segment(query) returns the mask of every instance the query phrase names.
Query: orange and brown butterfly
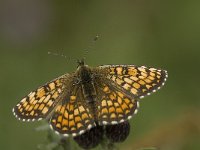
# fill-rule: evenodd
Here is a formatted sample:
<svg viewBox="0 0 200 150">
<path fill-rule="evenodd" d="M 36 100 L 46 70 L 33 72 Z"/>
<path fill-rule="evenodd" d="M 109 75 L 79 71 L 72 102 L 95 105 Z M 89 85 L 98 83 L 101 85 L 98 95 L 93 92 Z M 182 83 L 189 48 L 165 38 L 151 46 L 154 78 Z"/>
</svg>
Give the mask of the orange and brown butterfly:
<svg viewBox="0 0 200 150">
<path fill-rule="evenodd" d="M 117 124 L 128 120 L 135 114 L 137 113 L 139 105 L 139 100 L 145 96 L 155 92 L 163 86 L 168 76 L 167 71 L 143 66 L 138 67 L 134 65 L 105 65 L 93 68 L 85 65 L 83 60 L 78 61 L 78 67 L 76 71 L 70 74 L 66 74 L 53 80 L 31 92 L 28 96 L 24 97 L 13 109 L 13 113 L 19 120 L 26 121 L 33 121 L 37 120 L 48 119 L 51 127 L 56 133 L 66 136 L 70 135 L 75 136 L 79 135 L 97 125 L 106 125 Z"/>
</svg>

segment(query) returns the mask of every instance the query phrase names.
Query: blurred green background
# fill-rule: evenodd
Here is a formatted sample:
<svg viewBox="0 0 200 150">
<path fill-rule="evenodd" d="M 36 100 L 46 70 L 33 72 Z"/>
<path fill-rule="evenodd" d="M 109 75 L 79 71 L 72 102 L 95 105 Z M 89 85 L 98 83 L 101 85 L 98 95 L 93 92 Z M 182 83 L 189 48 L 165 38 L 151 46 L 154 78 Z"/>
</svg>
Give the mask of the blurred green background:
<svg viewBox="0 0 200 150">
<path fill-rule="evenodd" d="M 13 106 L 20 101 L 23 96 L 46 82 L 67 72 L 75 71 L 77 65 L 74 59 L 81 58 L 86 55 L 86 63 L 91 66 L 96 66 L 106 64 L 130 64 L 151 66 L 168 70 L 169 77 L 165 87 L 157 93 L 147 97 L 140 102 L 141 106 L 137 115 L 130 121 L 131 125 L 131 133 L 126 141 L 116 145 L 120 149 L 126 149 L 133 150 L 145 147 L 157 147 L 163 150 L 178 149 L 176 150 L 200 149 L 200 99 L 199 95 L 200 73 L 200 1 L 192 1 L 126 0 L 120 1 L 116 0 L 100 1 L 89 0 L 83 1 L 76 0 L 72 1 L 62 1 L 18 0 L 16 1 L 8 0 L 0 2 L 0 93 L 0 148 L 6 150 L 35 150 L 38 144 L 44 143 L 47 135 L 45 131 L 36 133 L 34 129 L 42 124 L 41 122 L 29 123 L 19 122 L 13 115 L 11 111 Z M 47 55 L 48 51 L 59 53 L 66 55 L 67 59 L 57 56 Z M 101 36 L 91 49 L 92 40 L 97 35 Z"/>
</svg>

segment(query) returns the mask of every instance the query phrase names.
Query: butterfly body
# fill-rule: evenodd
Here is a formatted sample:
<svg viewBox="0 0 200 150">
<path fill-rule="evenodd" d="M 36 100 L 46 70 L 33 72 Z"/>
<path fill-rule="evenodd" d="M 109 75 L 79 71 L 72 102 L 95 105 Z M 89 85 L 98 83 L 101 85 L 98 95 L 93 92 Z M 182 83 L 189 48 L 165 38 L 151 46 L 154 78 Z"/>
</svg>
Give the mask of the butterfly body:
<svg viewBox="0 0 200 150">
<path fill-rule="evenodd" d="M 139 99 L 154 92 L 164 85 L 165 82 L 168 75 L 166 71 L 149 67 L 130 65 L 105 65 L 93 68 L 85 65 L 83 61 L 79 61 L 77 70 L 70 74 L 66 74 L 55 79 L 38 88 L 22 99 L 13 109 L 13 113 L 19 120 L 26 121 L 33 121 L 48 118 L 51 128 L 57 133 L 66 136 L 70 135 L 75 136 L 82 134 L 86 131 L 97 125 L 106 125 L 117 124 L 126 121 L 136 114 L 139 106 Z"/>
</svg>

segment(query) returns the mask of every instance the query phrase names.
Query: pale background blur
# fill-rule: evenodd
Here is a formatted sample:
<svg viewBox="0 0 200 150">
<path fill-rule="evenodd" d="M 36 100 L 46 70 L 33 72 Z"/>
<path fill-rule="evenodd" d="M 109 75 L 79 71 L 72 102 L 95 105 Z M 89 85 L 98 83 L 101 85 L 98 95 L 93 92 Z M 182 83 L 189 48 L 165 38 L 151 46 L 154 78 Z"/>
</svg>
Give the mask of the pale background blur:
<svg viewBox="0 0 200 150">
<path fill-rule="evenodd" d="M 74 59 L 82 58 L 90 46 L 94 37 L 100 35 L 99 39 L 86 55 L 86 63 L 91 66 L 96 66 L 106 64 L 130 64 L 152 66 L 165 69 L 169 71 L 169 77 L 165 87 L 157 93 L 150 96 L 141 101 L 141 106 L 137 115 L 130 121 L 131 125 L 131 132 L 127 140 L 123 143 L 116 145 L 121 149 L 128 149 L 133 150 L 145 147 L 157 147 L 163 150 L 169 150 L 173 149 L 180 150 L 193 150 L 200 149 L 200 99 L 199 95 L 200 91 L 200 14 L 200 1 L 189 1 L 129 0 L 117 1 L 119 0 L 100 1 L 88 0 L 82 1 L 76 0 L 72 1 L 22 0 L 8 0 L 0 2 L 0 94 L 0 149 L 5 150 L 35 150 L 38 144 L 44 143 L 46 139 L 46 132 L 35 132 L 34 129 L 42 124 L 38 122 L 34 123 L 23 123 L 18 121 L 13 115 L 11 111 L 13 106 L 20 101 L 20 99 L 34 89 L 48 81 L 65 73 L 70 72 L 75 70 L 77 65 Z M 49 51 L 67 55 L 67 59 L 46 54 Z"/>
</svg>

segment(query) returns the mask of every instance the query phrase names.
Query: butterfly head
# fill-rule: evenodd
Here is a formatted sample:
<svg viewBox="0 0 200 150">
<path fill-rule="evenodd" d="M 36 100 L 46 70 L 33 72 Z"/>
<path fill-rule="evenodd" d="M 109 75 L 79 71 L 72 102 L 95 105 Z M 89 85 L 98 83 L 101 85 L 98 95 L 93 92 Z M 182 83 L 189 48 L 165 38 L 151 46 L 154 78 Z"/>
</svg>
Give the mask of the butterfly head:
<svg viewBox="0 0 200 150">
<path fill-rule="evenodd" d="M 77 60 L 78 68 L 80 66 L 84 66 L 85 64 L 84 59 L 80 59 L 82 60 Z"/>
</svg>

